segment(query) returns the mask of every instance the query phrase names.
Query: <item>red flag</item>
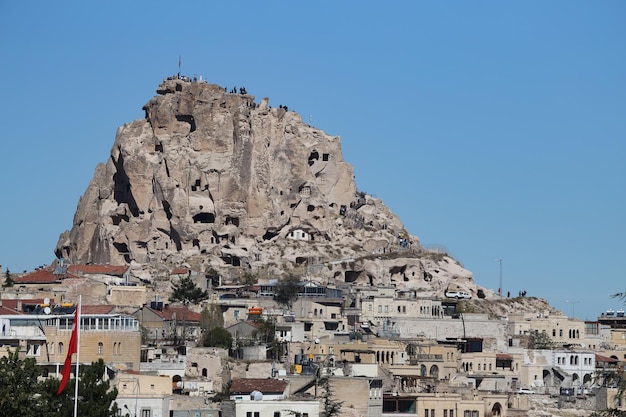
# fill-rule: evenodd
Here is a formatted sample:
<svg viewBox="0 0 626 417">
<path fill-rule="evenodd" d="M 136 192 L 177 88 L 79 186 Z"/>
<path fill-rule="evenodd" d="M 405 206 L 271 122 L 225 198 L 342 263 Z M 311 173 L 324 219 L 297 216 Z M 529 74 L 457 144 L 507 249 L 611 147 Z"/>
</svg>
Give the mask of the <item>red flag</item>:
<svg viewBox="0 0 626 417">
<path fill-rule="evenodd" d="M 66 358 L 64 364 L 62 375 L 62 379 L 59 387 L 56 395 L 60 395 L 63 391 L 68 382 L 71 370 L 72 355 L 77 352 L 78 338 L 79 309 L 79 306 L 77 306 L 75 312 L 74 322 L 71 335 Z"/>
</svg>

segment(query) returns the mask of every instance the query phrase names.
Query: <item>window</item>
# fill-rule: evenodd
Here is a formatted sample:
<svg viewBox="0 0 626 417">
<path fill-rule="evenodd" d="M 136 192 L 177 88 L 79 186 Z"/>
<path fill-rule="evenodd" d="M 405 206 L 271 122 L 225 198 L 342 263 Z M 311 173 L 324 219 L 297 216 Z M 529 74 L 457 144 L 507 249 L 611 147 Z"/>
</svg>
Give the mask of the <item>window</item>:
<svg viewBox="0 0 626 417">
<path fill-rule="evenodd" d="M 378 305 L 377 307 L 378 313 L 382 313 L 382 305 Z"/>
<path fill-rule="evenodd" d="M 260 417 L 260 412 L 254 412 L 254 417 Z"/>
<path fill-rule="evenodd" d="M 385 313 L 388 313 L 389 311 L 389 306 L 387 305 L 385 305 Z"/>
<path fill-rule="evenodd" d="M 280 412 L 276 411 L 275 413 L 274 411 L 274 417 L 280 417 Z"/>
<path fill-rule="evenodd" d="M 252 412 L 247 412 L 246 415 L 246 417 L 252 417 Z"/>
<path fill-rule="evenodd" d="M 429 417 L 429 411 L 430 410 L 426 409 L 424 411 L 424 417 Z"/>
<path fill-rule="evenodd" d="M 97 351 L 98 355 L 103 355 L 103 344 L 104 343 L 100 342 L 99 341 Z"/>
<path fill-rule="evenodd" d="M 152 417 L 151 410 L 152 409 L 141 409 L 140 417 Z"/>
<path fill-rule="evenodd" d="M 448 417 L 448 411 L 449 410 L 445 409 L 443 411 L 443 417 Z"/>
<path fill-rule="evenodd" d="M 64 352 L 64 346 L 62 342 L 59 342 L 58 347 L 58 352 L 59 354 L 63 354 Z"/>
<path fill-rule="evenodd" d="M 455 410 L 451 409 L 449 411 L 449 417 L 454 417 L 454 411 Z"/>
<path fill-rule="evenodd" d="M 38 344 L 34 344 L 28 343 L 27 346 L 27 356 L 39 356 L 40 354 L 40 345 Z"/>
</svg>

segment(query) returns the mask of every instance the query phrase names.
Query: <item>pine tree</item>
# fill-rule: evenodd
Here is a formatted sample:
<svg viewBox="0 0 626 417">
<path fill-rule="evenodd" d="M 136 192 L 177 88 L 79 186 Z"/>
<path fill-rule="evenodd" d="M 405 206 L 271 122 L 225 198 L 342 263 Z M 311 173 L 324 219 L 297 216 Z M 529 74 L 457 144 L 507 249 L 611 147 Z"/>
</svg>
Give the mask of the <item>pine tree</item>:
<svg viewBox="0 0 626 417">
<path fill-rule="evenodd" d="M 5 281 L 3 285 L 3 287 L 13 287 L 14 285 L 14 281 L 10 272 L 8 268 L 5 274 Z"/>
<path fill-rule="evenodd" d="M 190 277 L 184 277 L 177 283 L 172 283 L 173 294 L 168 298 L 172 302 L 180 302 L 186 306 L 189 304 L 198 304 L 204 300 L 208 299 L 209 295 L 208 291 L 200 289 Z"/>
<path fill-rule="evenodd" d="M 173 293 L 168 299 L 173 302 L 180 302 L 184 305 L 186 309 L 189 304 L 197 304 L 209 298 L 209 294 L 208 291 L 200 289 L 190 277 L 184 277 L 177 283 L 172 283 Z M 183 312 L 183 342 L 185 342 L 187 330 L 185 312 Z M 177 331 L 174 330 L 175 343 L 177 341 L 178 337 Z"/>
<path fill-rule="evenodd" d="M 329 368 L 326 368 L 324 374 L 319 379 L 319 386 L 323 389 L 322 398 L 322 403 L 323 409 L 322 411 L 323 417 L 334 417 L 339 415 L 343 402 L 344 401 L 338 401 L 334 399 L 334 396 L 330 382 L 331 375 Z"/>
</svg>

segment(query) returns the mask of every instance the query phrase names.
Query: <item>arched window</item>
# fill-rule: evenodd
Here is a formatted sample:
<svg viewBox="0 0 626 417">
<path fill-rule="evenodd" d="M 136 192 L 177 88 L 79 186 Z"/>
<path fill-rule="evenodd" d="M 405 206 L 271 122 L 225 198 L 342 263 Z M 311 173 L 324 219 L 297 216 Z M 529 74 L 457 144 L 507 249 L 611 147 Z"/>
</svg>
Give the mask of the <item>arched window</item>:
<svg viewBox="0 0 626 417">
<path fill-rule="evenodd" d="M 103 353 L 104 347 L 103 342 L 99 342 L 98 345 L 98 350 L 97 348 L 98 355 L 103 355 Z"/>
<path fill-rule="evenodd" d="M 58 347 L 58 352 L 59 354 L 63 354 L 64 352 L 64 346 L 62 342 L 59 342 Z"/>
</svg>

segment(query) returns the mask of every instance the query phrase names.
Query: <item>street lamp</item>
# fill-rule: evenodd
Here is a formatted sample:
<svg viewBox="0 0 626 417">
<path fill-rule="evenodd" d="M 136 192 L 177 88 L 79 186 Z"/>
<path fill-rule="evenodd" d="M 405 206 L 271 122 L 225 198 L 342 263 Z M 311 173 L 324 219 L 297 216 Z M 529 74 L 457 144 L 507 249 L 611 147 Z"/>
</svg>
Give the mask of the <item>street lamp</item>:
<svg viewBox="0 0 626 417">
<path fill-rule="evenodd" d="M 500 298 L 502 298 L 502 294 L 503 290 L 502 285 L 502 262 L 503 260 L 504 259 L 500 258 L 496 261 L 499 262 L 499 288 Z"/>
<path fill-rule="evenodd" d="M 571 304 L 572 304 L 572 318 L 575 318 L 575 304 L 580 303 L 580 301 L 566 301 L 566 303 Z"/>
</svg>

